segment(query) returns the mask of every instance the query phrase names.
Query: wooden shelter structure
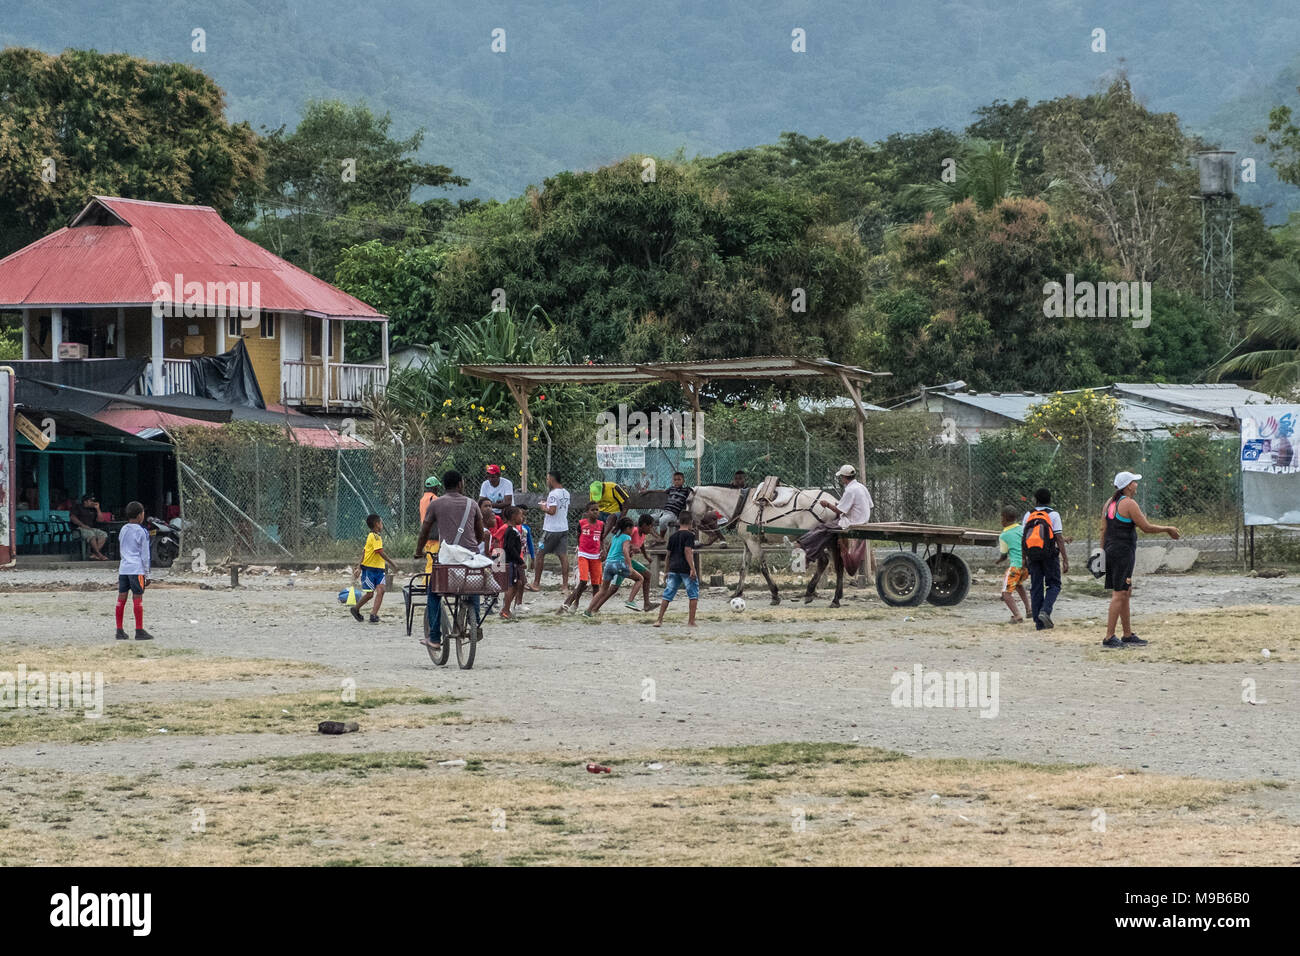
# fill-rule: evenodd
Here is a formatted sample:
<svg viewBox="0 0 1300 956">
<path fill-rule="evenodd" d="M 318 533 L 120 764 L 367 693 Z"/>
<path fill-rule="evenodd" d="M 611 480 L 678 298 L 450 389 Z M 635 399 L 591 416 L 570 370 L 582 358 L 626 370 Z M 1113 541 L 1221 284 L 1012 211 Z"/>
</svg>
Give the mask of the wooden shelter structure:
<svg viewBox="0 0 1300 956">
<path fill-rule="evenodd" d="M 523 489 L 528 487 L 529 398 L 536 389 L 562 385 L 614 384 L 644 385 L 660 382 L 674 382 L 681 386 L 698 421 L 701 392 L 712 381 L 762 382 L 806 380 L 832 378 L 840 382 L 856 408 L 859 474 L 865 474 L 864 424 L 867 412 L 861 397 L 861 387 L 876 378 L 891 375 L 833 362 L 826 358 L 807 358 L 776 356 L 759 356 L 698 361 L 615 364 L 594 364 L 531 365 L 521 364 L 464 365 L 459 368 L 462 374 L 505 384 L 518 404 L 521 415 L 520 478 Z M 703 435 L 697 431 L 697 462 L 702 451 Z"/>
</svg>

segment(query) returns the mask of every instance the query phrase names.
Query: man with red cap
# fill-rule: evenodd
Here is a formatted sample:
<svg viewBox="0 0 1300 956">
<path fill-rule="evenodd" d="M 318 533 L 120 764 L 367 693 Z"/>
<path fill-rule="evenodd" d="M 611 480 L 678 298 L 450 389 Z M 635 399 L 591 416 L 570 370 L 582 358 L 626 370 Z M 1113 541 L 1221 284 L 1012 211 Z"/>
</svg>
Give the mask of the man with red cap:
<svg viewBox="0 0 1300 956">
<path fill-rule="evenodd" d="M 513 504 L 513 486 L 510 480 L 501 476 L 501 466 L 494 464 L 489 464 L 486 469 L 487 477 L 480 486 L 479 496 L 491 500 L 495 514 L 501 514 L 503 509 Z"/>
</svg>

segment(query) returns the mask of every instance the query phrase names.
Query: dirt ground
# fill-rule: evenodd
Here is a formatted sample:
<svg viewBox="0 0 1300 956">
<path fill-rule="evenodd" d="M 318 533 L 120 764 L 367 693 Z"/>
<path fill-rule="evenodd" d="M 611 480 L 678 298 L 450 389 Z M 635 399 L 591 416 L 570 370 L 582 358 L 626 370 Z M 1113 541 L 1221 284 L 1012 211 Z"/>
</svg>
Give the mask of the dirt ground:
<svg viewBox="0 0 1300 956">
<path fill-rule="evenodd" d="M 992 572 L 979 573 L 970 598 L 957 608 L 889 609 L 870 591 L 849 590 L 842 609 L 787 600 L 775 610 L 753 591 L 743 613 L 729 610 L 726 591 L 704 590 L 698 629 L 687 628 L 682 594 L 663 628 L 612 600 L 594 622 L 555 615 L 557 591 L 531 595 L 519 622 L 488 621 L 473 671 L 436 667 L 404 629 L 400 592 L 388 595 L 381 625 L 357 624 L 334 599 L 346 582 L 336 572 L 245 574 L 237 592 L 222 578 L 177 573 L 147 592 L 146 626 L 159 638 L 152 645 L 112 643 L 112 579 L 108 573 L 19 571 L 0 574 L 0 671 L 73 669 L 104 672 L 106 717 L 91 722 L 69 713 L 0 712 L 0 767 L 22 800 L 0 823 L 27 836 L 28 856 L 2 861 L 63 860 L 69 839 L 105 826 L 105 816 L 133 806 L 140 820 L 102 832 L 118 862 L 627 862 L 665 859 L 647 850 L 687 816 L 715 838 L 684 844 L 666 858 L 680 862 L 936 862 L 961 851 L 1007 862 L 1231 862 L 1259 847 L 1252 862 L 1296 863 L 1300 834 L 1295 784 L 1300 778 L 1300 578 L 1195 573 L 1142 578 L 1134 595 L 1135 627 L 1151 647 L 1113 652 L 1100 649 L 1106 603 L 1089 576 L 1068 580 L 1049 633 L 1007 623 Z M 358 788 L 356 800 L 374 807 L 453 774 L 469 833 L 444 854 L 380 833 L 372 845 L 353 832 L 332 849 L 328 819 L 307 823 L 296 841 L 283 841 L 285 800 L 326 799 L 331 786 Z M 996 707 L 897 706 L 918 664 L 922 670 L 997 675 Z M 889 789 L 869 760 L 824 755 L 769 774 L 748 765 L 719 772 L 715 749 L 790 743 L 891 755 Z M 195 799 L 213 807 L 240 804 L 241 836 L 202 853 L 166 836 Z M 811 820 L 795 833 L 820 833 L 830 819 L 877 819 L 857 840 L 765 841 L 775 819 L 785 833 L 796 810 Z M 492 802 L 516 825 L 508 851 L 478 841 Z M 1126 852 L 1117 836 L 1101 840 L 1090 813 L 1108 807 L 1134 824 Z M 1059 779 L 1051 811 L 1037 814 L 1023 804 L 1037 777 Z M 362 732 L 333 738 L 314 733 L 317 720 L 358 720 Z M 1107 780 L 1152 780 L 1148 796 L 1106 794 Z M 709 809 L 682 816 L 649 812 L 684 801 Z M 581 769 L 590 759 L 611 765 L 615 773 L 593 777 Z M 996 782 L 1024 776 L 1014 801 Z M 947 830 L 969 824 L 983 836 L 970 841 Z M 934 824 L 930 797 L 953 811 Z M 882 832 L 919 841 L 904 852 Z"/>
</svg>

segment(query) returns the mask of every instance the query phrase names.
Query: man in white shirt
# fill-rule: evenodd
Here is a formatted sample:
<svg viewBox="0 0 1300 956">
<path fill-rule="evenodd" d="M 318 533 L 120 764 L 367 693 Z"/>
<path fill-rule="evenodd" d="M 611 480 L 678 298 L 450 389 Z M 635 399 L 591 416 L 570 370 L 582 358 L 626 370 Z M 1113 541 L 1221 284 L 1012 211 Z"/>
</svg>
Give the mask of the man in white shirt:
<svg viewBox="0 0 1300 956">
<path fill-rule="evenodd" d="M 570 493 L 564 488 L 556 470 L 547 473 L 549 491 L 545 502 L 539 506 L 544 513 L 542 542 L 535 556 L 533 590 L 540 590 L 540 581 L 546 554 L 555 553 L 560 561 L 564 592 L 567 596 L 569 588 L 569 566 L 567 548 L 569 527 L 568 514 L 570 503 Z"/>
<path fill-rule="evenodd" d="M 479 496 L 488 498 L 492 502 L 494 512 L 499 515 L 504 508 L 513 504 L 513 486 L 511 480 L 501 477 L 501 466 L 494 464 L 489 464 L 486 469 L 487 477 L 480 486 Z"/>
<path fill-rule="evenodd" d="M 844 490 L 838 504 L 824 501 L 819 503 L 822 508 L 832 511 L 838 518 L 838 526 L 842 529 L 854 525 L 868 523 L 873 505 L 873 501 L 868 490 L 857 478 L 855 469 L 850 465 L 846 464 L 837 471 L 836 476 Z"/>
</svg>

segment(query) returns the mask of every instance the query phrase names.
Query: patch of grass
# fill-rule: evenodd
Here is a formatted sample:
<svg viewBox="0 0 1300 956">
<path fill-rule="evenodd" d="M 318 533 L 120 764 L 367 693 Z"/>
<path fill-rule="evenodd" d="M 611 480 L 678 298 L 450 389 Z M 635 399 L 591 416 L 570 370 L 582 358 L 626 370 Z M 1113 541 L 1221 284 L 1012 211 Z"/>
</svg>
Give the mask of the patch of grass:
<svg viewBox="0 0 1300 956">
<path fill-rule="evenodd" d="M 0 747 L 30 742 L 74 743 L 157 735 L 164 728 L 169 734 L 312 733 L 319 722 L 367 715 L 365 730 L 421 727 L 436 724 L 467 722 L 457 711 L 430 715 L 426 708 L 461 700 L 451 696 L 433 696 L 411 689 L 358 690 L 355 702 L 340 702 L 338 691 L 318 691 L 249 698 L 198 699 L 166 702 L 132 701 L 106 705 L 102 719 L 86 719 L 78 712 L 63 710 L 8 710 L 0 716 Z"/>
<path fill-rule="evenodd" d="M 1090 625 L 1062 620 L 1053 629 L 1036 632 L 1036 638 L 1082 646 L 1086 659 L 1118 664 L 1136 661 L 1155 661 L 1185 663 L 1250 663 L 1266 666 L 1274 663 L 1300 660 L 1300 607 L 1280 605 L 1201 609 L 1169 613 L 1142 613 L 1140 590 L 1134 597 L 1133 629 L 1151 644 L 1145 647 L 1105 650 L 1100 645 L 1104 628 L 1104 609 L 1100 609 L 1098 623 Z M 1261 651 L 1268 648 L 1271 656 L 1264 658 Z"/>
<path fill-rule="evenodd" d="M 219 681 L 271 677 L 310 677 L 329 672 L 330 668 L 320 664 L 293 660 L 202 656 L 192 649 L 149 646 L 123 642 L 106 645 L 27 645 L 11 640 L 0 643 L 0 670 L 16 670 L 18 664 L 24 664 L 28 672 L 87 672 L 101 673 L 106 684 Z"/>
<path fill-rule="evenodd" d="M 124 799 L 113 776 L 46 771 L 16 780 L 20 799 L 9 801 L 0 865 L 75 863 L 93 833 L 97 859 L 117 865 L 571 865 L 589 862 L 629 865 L 758 865 L 796 861 L 822 865 L 1127 865 L 1294 864 L 1300 829 L 1287 813 L 1262 807 L 1248 797 L 1265 785 L 1161 776 L 1103 767 L 1041 766 L 1011 761 L 916 759 L 840 743 L 788 743 L 623 755 L 618 764 L 631 767 L 653 758 L 693 771 L 658 782 L 624 771 L 593 781 L 557 753 L 496 754 L 482 773 L 442 775 L 432 787 L 427 769 L 435 754 L 305 755 L 280 765 L 309 770 L 344 769 L 370 755 L 385 772 L 364 777 L 311 775 L 279 788 L 253 782 L 231 785 L 155 782 L 140 799 Z M 177 826 L 187 826 L 183 807 L 204 806 L 209 829 L 201 836 L 176 841 Z M 566 789 L 545 778 L 548 766 L 567 764 L 581 784 Z M 1104 809 L 1110 823 L 1104 838 L 1092 830 L 1092 809 Z M 74 784 L 86 798 L 68 806 L 57 802 Z M 504 811 L 507 829 L 494 831 L 489 807 Z M 791 827 L 796 810 L 804 828 Z"/>
<path fill-rule="evenodd" d="M 217 766 L 225 768 L 235 768 L 259 765 L 276 772 L 294 772 L 321 773 L 345 771 L 355 776 L 363 776 L 375 770 L 414 769 L 428 769 L 428 758 L 424 755 L 408 751 L 352 753 L 343 754 L 319 752 L 280 757 L 268 757 L 222 763 Z"/>
</svg>

